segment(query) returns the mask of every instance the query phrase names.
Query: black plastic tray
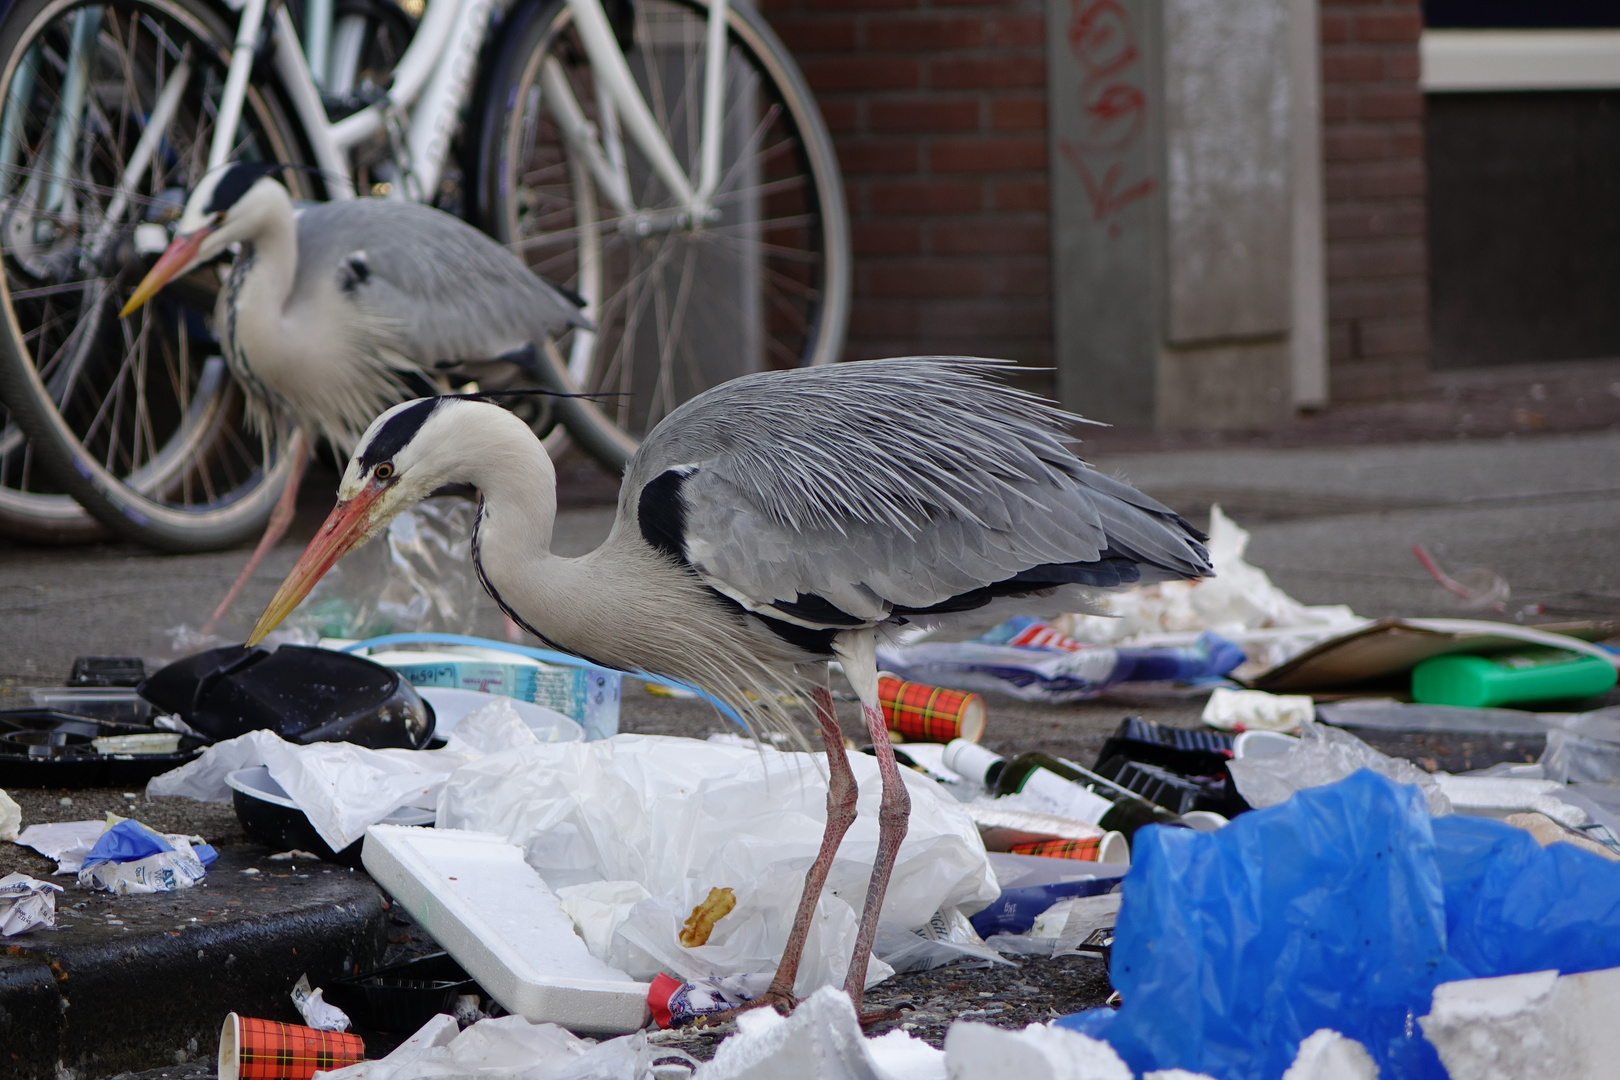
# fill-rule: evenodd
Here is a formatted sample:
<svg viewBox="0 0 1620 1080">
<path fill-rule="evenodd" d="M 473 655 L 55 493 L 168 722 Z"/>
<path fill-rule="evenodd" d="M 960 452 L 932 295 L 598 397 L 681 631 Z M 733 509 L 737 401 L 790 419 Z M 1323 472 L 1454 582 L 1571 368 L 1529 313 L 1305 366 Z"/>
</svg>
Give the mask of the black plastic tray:
<svg viewBox="0 0 1620 1080">
<path fill-rule="evenodd" d="M 55 757 L 33 757 L 22 748 L 12 749 L 0 738 L 0 788 L 69 787 L 135 787 L 196 757 L 200 749 L 200 740 L 182 737 L 178 753 L 157 755 L 105 756 L 92 750 Z M 95 718 L 42 709 L 0 710 L 0 735 L 16 732 L 59 731 L 88 738 L 153 732 L 151 728 L 119 724 Z"/>
<path fill-rule="evenodd" d="M 414 1032 L 433 1016 L 441 1012 L 452 1013 L 457 996 L 479 992 L 478 986 L 448 953 L 440 952 L 378 969 L 331 984 L 325 988 L 324 999 L 344 1010 L 358 1028 L 384 1032 Z"/>
</svg>

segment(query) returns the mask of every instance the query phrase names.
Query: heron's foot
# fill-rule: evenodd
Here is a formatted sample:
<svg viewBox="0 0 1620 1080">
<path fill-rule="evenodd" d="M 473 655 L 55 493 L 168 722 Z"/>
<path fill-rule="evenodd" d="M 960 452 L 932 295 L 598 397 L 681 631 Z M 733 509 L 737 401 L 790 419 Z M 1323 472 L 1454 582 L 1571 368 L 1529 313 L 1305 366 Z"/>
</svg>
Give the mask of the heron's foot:
<svg viewBox="0 0 1620 1080">
<path fill-rule="evenodd" d="M 702 1016 L 693 1021 L 691 1027 L 698 1029 L 716 1027 L 735 1021 L 742 1013 L 764 1007 L 774 1008 L 781 1015 L 789 1015 L 797 1005 L 797 1000 L 791 994 L 770 989 L 760 997 L 730 1009 Z"/>
<path fill-rule="evenodd" d="M 859 1022 L 863 1029 L 878 1024 L 897 1020 L 914 1007 L 908 1003 L 902 1003 L 893 1006 L 861 1011 L 859 1018 Z"/>
</svg>

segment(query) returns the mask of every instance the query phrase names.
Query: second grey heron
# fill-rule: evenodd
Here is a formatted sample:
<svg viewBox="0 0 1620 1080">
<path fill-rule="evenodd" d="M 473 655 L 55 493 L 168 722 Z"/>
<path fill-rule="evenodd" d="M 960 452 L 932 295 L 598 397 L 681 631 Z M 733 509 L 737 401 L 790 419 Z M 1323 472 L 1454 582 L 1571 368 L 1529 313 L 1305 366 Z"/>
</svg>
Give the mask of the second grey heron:
<svg viewBox="0 0 1620 1080">
<path fill-rule="evenodd" d="M 543 280 L 495 240 L 448 213 L 405 200 L 369 198 L 315 204 L 296 211 L 287 190 L 272 177 L 281 165 L 238 162 L 210 172 L 190 195 L 170 243 L 120 313 L 126 317 L 149 301 L 166 283 L 240 245 L 216 303 L 213 332 L 261 427 L 290 418 L 299 426 L 287 451 L 299 459 L 259 548 L 203 631 L 210 634 L 262 558 L 291 522 L 305 455 L 314 438 L 322 436 L 346 453 L 377 413 L 428 388 L 419 376 L 450 375 L 461 381 L 490 374 L 492 362 L 538 373 L 538 350 L 548 336 L 591 325 L 577 301 Z"/>
<path fill-rule="evenodd" d="M 627 468 L 611 533 L 593 553 L 566 559 L 550 552 L 556 508 L 556 473 L 542 445 L 522 422 L 494 404 L 448 396 L 397 405 L 372 422 L 347 466 L 336 506 L 263 614 L 248 643 L 262 639 L 343 555 L 404 509 L 446 483 L 471 483 L 481 495 L 472 553 L 482 582 L 504 611 L 545 643 L 610 667 L 674 677 L 702 687 L 744 715 L 785 722 L 775 695 L 782 689 L 809 689 L 829 762 L 828 823 L 766 1001 L 789 1005 L 806 935 L 833 857 L 856 812 L 856 789 L 826 681 L 827 661 L 837 659 L 860 700 L 882 777 L 878 849 L 845 987 L 859 1011 L 867 965 L 888 878 L 907 825 L 909 805 L 878 698 L 877 635 L 905 623 L 933 623 L 1002 599 L 1204 576 L 1211 570 L 1202 535 L 1166 507 L 1083 463 L 1070 449 L 1064 425 L 1078 419 L 994 379 L 1007 369 L 995 360 L 909 358 L 754 374 L 714 387 L 677 408 L 647 436 Z"/>
</svg>

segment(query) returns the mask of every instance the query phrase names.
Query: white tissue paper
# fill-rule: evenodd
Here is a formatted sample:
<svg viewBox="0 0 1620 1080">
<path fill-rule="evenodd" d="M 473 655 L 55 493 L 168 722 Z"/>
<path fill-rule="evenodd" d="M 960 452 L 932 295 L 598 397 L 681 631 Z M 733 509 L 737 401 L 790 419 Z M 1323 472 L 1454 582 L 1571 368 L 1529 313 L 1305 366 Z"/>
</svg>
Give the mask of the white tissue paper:
<svg viewBox="0 0 1620 1080">
<path fill-rule="evenodd" d="M 0 790 L 0 841 L 8 840 L 16 841 L 21 827 L 21 807 L 4 790 Z"/>
<path fill-rule="evenodd" d="M 1293 734 L 1305 723 L 1314 719 L 1314 701 L 1309 695 L 1277 695 L 1255 690 L 1240 690 L 1218 687 L 1213 690 L 1200 719 L 1207 725 L 1224 731 L 1272 731 Z"/>
<path fill-rule="evenodd" d="M 307 973 L 301 975 L 290 995 L 296 1007 L 308 1026 L 315 1030 L 338 1032 L 348 1032 L 352 1021 L 341 1008 L 325 1001 L 323 988 L 312 988 Z"/>
<path fill-rule="evenodd" d="M 443 750 L 372 749 L 345 742 L 323 742 L 304 745 L 287 742 L 268 730 L 255 731 L 214 745 L 195 760 L 150 780 L 145 791 L 148 797 L 183 796 L 203 801 L 229 801 L 232 794 L 224 779 L 236 770 L 263 764 L 331 848 L 338 852 L 363 836 L 366 828 L 403 806 L 433 808 L 442 785 L 457 768 L 484 755 L 515 747 L 539 745 L 539 740 L 506 698 L 492 695 L 492 701 L 461 719 Z"/>
<path fill-rule="evenodd" d="M 819 848 L 825 824 L 826 785 L 824 756 L 652 736 L 622 735 L 598 742 L 539 745 L 486 757 L 458 769 L 443 789 L 438 806 L 439 826 L 496 833 L 523 847 L 526 859 L 583 919 L 582 934 L 597 957 L 643 980 L 663 969 L 688 979 L 771 971 L 779 961 L 807 871 Z M 976 827 L 954 799 L 921 774 L 900 770 L 912 800 L 910 826 L 885 897 L 883 919 L 911 930 L 923 927 L 941 910 L 977 911 L 1000 894 Z M 843 983 L 876 848 L 880 782 L 875 759 L 852 753 L 851 763 L 860 791 L 857 819 L 842 842 L 812 925 L 794 993 L 803 998 L 818 987 Z M 677 936 L 691 912 L 716 887 L 734 889 L 737 904 L 701 947 L 682 947 Z M 868 986 L 891 972 L 875 959 L 868 968 Z M 637 901 L 629 882 L 648 893 Z M 594 891 L 569 888 L 603 882 Z"/>
<path fill-rule="evenodd" d="M 55 927 L 55 894 L 63 890 L 60 886 L 38 880 L 20 872 L 14 872 L 0 879 L 0 936 L 8 937 L 41 927 Z"/>
<path fill-rule="evenodd" d="M 82 861 L 107 826 L 105 819 L 69 822 L 37 823 L 24 829 L 15 840 L 17 844 L 28 847 L 59 863 L 52 875 L 76 874 L 82 866 Z"/>
</svg>

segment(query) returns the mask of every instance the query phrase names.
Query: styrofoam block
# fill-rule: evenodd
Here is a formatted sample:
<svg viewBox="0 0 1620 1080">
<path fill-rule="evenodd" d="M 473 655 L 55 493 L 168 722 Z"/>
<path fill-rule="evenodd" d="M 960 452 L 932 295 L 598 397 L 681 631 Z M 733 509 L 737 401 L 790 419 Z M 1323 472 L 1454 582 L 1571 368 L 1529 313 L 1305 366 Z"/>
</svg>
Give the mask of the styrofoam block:
<svg viewBox="0 0 1620 1080">
<path fill-rule="evenodd" d="M 1011 1076 L 1023 1080 L 1132 1080 L 1131 1071 L 1109 1044 L 1063 1028 L 1032 1024 L 1018 1032 L 976 1023 L 957 1021 L 950 1026 L 945 1041 L 948 1080 L 1003 1080 Z"/>
<path fill-rule="evenodd" d="M 1613 1019 L 1620 1011 L 1620 967 L 1562 977 L 1552 971 L 1443 983 L 1435 989 L 1429 1015 L 1418 1018 L 1425 1037 L 1434 1045 L 1450 1076 L 1470 1080 L 1576 1080 L 1611 1075 L 1620 1059 L 1620 1031 Z"/>
<path fill-rule="evenodd" d="M 640 1029 L 650 1018 L 646 1000 L 649 987 L 592 956 L 543 878 L 524 862 L 521 848 L 495 835 L 457 830 L 374 825 L 367 832 L 361 856 L 365 867 L 487 992 L 513 1014 L 591 1034 L 620 1034 Z"/>
<path fill-rule="evenodd" d="M 1300 1044 L 1294 1061 L 1283 1075 L 1283 1080 L 1378 1080 L 1379 1072 L 1378 1067 L 1362 1044 L 1330 1029 L 1324 1028 L 1314 1032 Z"/>
</svg>

